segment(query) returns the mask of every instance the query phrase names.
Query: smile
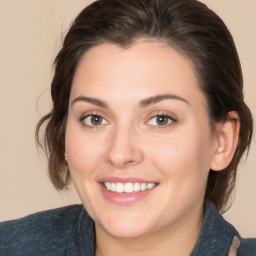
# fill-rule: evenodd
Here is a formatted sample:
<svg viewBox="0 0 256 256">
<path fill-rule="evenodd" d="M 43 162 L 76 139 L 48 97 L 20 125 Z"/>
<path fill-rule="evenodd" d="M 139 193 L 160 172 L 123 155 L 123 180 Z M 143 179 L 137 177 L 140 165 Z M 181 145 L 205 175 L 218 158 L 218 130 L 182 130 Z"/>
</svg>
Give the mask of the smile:
<svg viewBox="0 0 256 256">
<path fill-rule="evenodd" d="M 141 183 L 137 182 L 133 183 L 129 182 L 130 183 L 123 183 L 117 182 L 119 183 L 111 182 L 104 182 L 103 184 L 105 188 L 109 191 L 117 193 L 133 193 L 142 191 L 149 190 L 155 187 L 156 184 L 154 183 Z"/>
</svg>

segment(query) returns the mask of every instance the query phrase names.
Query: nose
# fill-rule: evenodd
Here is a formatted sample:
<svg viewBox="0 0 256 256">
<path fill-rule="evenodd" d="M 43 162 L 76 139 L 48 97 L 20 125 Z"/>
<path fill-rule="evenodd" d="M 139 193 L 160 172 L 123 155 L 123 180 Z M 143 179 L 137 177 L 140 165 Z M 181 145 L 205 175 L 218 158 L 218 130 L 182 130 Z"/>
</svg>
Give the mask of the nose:
<svg viewBox="0 0 256 256">
<path fill-rule="evenodd" d="M 122 126 L 124 127 L 117 127 L 111 131 L 111 135 L 108 138 L 106 150 L 105 159 L 106 163 L 111 165 L 118 169 L 122 169 L 140 164 L 144 158 L 142 148 L 139 142 L 138 136 L 132 127 Z"/>
</svg>

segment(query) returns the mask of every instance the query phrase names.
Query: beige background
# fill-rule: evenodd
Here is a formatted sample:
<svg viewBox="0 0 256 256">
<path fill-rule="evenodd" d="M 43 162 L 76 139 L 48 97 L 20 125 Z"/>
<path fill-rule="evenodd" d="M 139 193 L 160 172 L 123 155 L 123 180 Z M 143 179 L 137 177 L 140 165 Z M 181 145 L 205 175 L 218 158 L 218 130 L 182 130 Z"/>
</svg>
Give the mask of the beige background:
<svg viewBox="0 0 256 256">
<path fill-rule="evenodd" d="M 34 132 L 36 123 L 40 117 L 50 109 L 50 93 L 49 88 L 52 75 L 51 65 L 60 45 L 62 36 L 61 32 L 65 32 L 70 22 L 74 17 L 84 6 L 93 1 L 71 0 L 0 0 L 0 192 L 0 220 L 6 220 L 21 217 L 30 213 L 79 202 L 76 193 L 72 190 L 60 193 L 56 192 L 49 181 L 46 169 L 46 162 L 43 156 L 38 157 L 34 141 Z M 256 113 L 256 48 L 256 0 L 203 0 L 223 18 L 233 34 L 240 56 L 244 72 L 245 88 L 245 98 L 255 117 Z M 245 237 L 256 236 L 256 153 L 254 140 L 247 162 L 240 166 L 236 191 L 236 196 L 233 206 L 225 216 Z M 39 96 L 38 106 L 36 109 L 36 102 Z"/>
</svg>

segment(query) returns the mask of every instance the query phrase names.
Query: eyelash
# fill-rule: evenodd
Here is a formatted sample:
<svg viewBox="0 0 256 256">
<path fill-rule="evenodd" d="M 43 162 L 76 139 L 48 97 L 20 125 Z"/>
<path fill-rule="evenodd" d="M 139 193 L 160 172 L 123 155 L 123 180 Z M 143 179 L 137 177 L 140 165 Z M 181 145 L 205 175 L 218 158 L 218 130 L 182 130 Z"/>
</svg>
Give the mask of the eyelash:
<svg viewBox="0 0 256 256">
<path fill-rule="evenodd" d="M 101 125 L 105 125 L 109 122 L 106 119 L 99 114 L 95 114 L 97 113 L 93 114 L 89 114 L 81 117 L 79 120 L 83 125 L 88 127 L 91 128 L 99 128 Z M 92 117 L 96 118 L 100 118 L 104 123 L 102 124 L 102 123 L 95 125 L 92 124 L 92 120 L 90 119 L 90 122 L 91 124 L 86 123 L 86 119 L 88 118 L 94 118 Z"/>
<path fill-rule="evenodd" d="M 164 113 L 162 114 L 158 114 L 151 117 L 149 119 L 147 122 L 147 124 L 149 124 L 149 125 L 154 127 L 155 125 L 155 128 L 165 128 L 170 126 L 171 125 L 173 124 L 171 123 L 176 123 L 177 121 L 178 120 L 174 118 L 168 114 L 164 114 Z M 169 123 L 161 125 L 159 124 L 151 124 L 149 123 L 150 121 L 151 120 L 155 118 L 163 118 L 168 120 L 167 122 Z"/>
<path fill-rule="evenodd" d="M 147 124 L 155 128 L 164 128 L 169 127 L 172 123 L 176 123 L 177 121 L 178 120 L 174 118 L 168 114 L 164 114 L 157 114 L 153 116 L 150 117 L 146 123 Z M 95 113 L 96 114 L 89 114 L 81 117 L 79 120 L 82 124 L 90 128 L 98 128 L 103 125 L 107 125 L 108 123 L 108 121 L 103 117 L 99 114 Z M 150 124 L 150 121 L 155 118 L 161 118 L 168 119 L 167 124 L 162 124 L 164 125 L 158 124 Z M 100 124 L 92 124 L 92 119 L 90 119 L 90 124 L 89 124 L 84 121 L 88 118 L 94 118 L 100 118 L 104 123 L 101 122 Z"/>
</svg>

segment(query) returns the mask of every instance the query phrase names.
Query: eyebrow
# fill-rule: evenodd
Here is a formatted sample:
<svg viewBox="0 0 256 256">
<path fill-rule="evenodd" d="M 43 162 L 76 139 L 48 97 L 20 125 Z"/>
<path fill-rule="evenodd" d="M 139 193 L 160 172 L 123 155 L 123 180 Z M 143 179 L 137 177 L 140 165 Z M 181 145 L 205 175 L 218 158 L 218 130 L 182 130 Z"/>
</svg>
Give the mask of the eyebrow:
<svg viewBox="0 0 256 256">
<path fill-rule="evenodd" d="M 158 95 L 147 98 L 144 99 L 139 102 L 139 106 L 142 107 L 146 107 L 168 99 L 174 100 L 178 100 L 184 102 L 189 105 L 191 104 L 185 99 L 179 96 L 170 94 L 164 94 L 162 95 Z M 76 98 L 71 102 L 71 105 L 73 105 L 77 102 L 85 102 L 98 106 L 102 108 L 109 108 L 107 103 L 98 99 L 89 97 L 81 96 L 80 96 Z"/>
<path fill-rule="evenodd" d="M 98 99 L 89 97 L 81 96 L 80 96 L 76 98 L 72 101 L 71 105 L 73 105 L 77 102 L 85 102 L 98 106 L 102 108 L 108 108 L 108 105 L 104 102 Z"/>
<path fill-rule="evenodd" d="M 187 100 L 179 96 L 170 94 L 165 94 L 161 95 L 158 95 L 154 96 L 141 100 L 139 104 L 141 108 L 142 107 L 145 107 L 150 105 L 155 104 L 162 101 L 169 99 L 174 100 L 178 100 L 183 102 L 189 105 L 191 105 Z"/>
</svg>

